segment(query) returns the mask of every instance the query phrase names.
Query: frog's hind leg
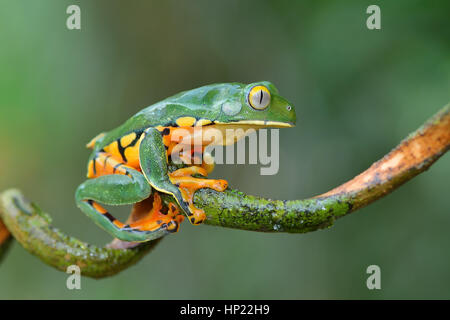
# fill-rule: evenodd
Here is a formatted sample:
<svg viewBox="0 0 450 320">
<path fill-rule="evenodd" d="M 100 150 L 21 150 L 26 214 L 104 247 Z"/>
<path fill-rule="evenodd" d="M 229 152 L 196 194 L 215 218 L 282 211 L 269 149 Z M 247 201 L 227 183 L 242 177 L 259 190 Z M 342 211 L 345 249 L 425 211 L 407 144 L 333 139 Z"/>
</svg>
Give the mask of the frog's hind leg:
<svg viewBox="0 0 450 320">
<path fill-rule="evenodd" d="M 157 231 L 159 229 L 165 229 L 169 232 L 178 232 L 181 222 L 184 221 L 184 216 L 180 214 L 178 209 L 173 203 L 169 203 L 169 207 L 163 208 L 161 199 L 158 192 L 154 192 L 152 196 L 134 205 L 132 213 L 127 223 L 131 228 L 143 230 Z"/>
<path fill-rule="evenodd" d="M 84 213 L 91 218 L 102 228 L 120 240 L 129 241 L 146 241 L 158 238 L 170 232 L 168 229 L 169 225 L 163 225 L 159 228 L 144 229 L 147 225 L 137 225 L 133 226 L 124 224 L 115 218 L 105 209 L 98 202 L 109 205 L 121 205 L 137 203 L 149 197 L 151 193 L 151 187 L 143 175 L 138 171 L 118 161 L 114 158 L 105 153 L 99 153 L 89 162 L 88 175 L 91 179 L 87 180 L 79 186 L 76 192 L 76 200 L 77 204 Z"/>
</svg>

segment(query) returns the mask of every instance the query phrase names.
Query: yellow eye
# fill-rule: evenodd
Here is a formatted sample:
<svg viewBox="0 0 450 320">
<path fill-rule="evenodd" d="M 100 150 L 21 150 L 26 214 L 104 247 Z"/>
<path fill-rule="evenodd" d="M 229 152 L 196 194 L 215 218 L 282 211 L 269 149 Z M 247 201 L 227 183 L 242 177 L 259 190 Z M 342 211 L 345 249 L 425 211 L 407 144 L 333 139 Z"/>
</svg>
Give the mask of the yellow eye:
<svg viewBox="0 0 450 320">
<path fill-rule="evenodd" d="M 261 110 L 267 108 L 267 107 L 270 103 L 271 96 L 269 91 L 265 86 L 259 85 L 254 87 L 250 90 L 248 97 L 248 101 L 251 106 L 256 109 Z"/>
</svg>

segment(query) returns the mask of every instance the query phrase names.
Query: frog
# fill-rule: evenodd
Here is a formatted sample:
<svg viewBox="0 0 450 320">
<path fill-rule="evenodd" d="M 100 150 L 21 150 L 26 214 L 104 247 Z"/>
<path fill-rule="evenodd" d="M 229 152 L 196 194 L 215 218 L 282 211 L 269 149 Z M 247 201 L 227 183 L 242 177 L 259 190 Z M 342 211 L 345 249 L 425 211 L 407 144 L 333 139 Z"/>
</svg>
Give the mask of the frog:
<svg viewBox="0 0 450 320">
<path fill-rule="evenodd" d="M 175 133 L 182 129 L 185 136 L 194 136 L 198 130 L 205 132 L 213 130 L 240 129 L 282 128 L 296 126 L 296 113 L 291 103 L 279 94 L 278 90 L 270 81 L 260 81 L 246 84 L 236 82 L 210 84 L 195 89 L 184 91 L 144 108 L 115 129 L 101 133 L 92 139 L 86 146 L 92 151 L 88 159 L 87 178 L 75 191 L 75 200 L 78 207 L 101 228 L 117 239 L 130 242 L 144 242 L 154 240 L 170 233 L 177 232 L 185 217 L 194 225 L 199 225 L 207 219 L 205 212 L 194 205 L 193 197 L 197 189 L 208 188 L 220 192 L 227 190 L 228 182 L 222 179 L 209 179 L 208 176 L 214 168 L 214 157 L 206 152 L 206 146 L 212 144 L 229 145 L 234 143 L 245 135 L 238 136 L 213 142 L 201 135 L 200 147 L 196 146 L 190 154 L 205 157 L 200 161 L 192 162 L 180 157 L 185 165 L 170 172 L 169 165 L 175 149 L 181 144 L 180 137 L 175 138 Z M 114 217 L 104 206 L 135 205 L 148 201 L 153 202 L 151 206 L 145 206 L 148 212 L 142 213 L 137 221 L 123 223 Z M 160 196 L 168 196 L 171 200 L 167 206 L 163 206 Z"/>
</svg>

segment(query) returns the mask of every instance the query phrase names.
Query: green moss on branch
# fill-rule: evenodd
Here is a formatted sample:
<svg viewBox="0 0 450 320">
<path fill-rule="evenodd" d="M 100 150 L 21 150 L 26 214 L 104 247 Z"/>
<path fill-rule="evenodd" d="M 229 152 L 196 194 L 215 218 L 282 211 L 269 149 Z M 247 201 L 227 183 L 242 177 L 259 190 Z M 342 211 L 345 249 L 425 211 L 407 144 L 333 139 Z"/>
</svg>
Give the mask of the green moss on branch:
<svg viewBox="0 0 450 320">
<path fill-rule="evenodd" d="M 197 206 L 205 210 L 207 217 L 206 224 L 254 231 L 304 233 L 330 226 L 336 219 L 367 205 L 391 192 L 404 183 L 427 169 L 450 149 L 450 105 L 447 105 L 421 127 L 410 135 L 388 154 L 365 171 L 351 180 L 328 192 L 310 199 L 288 201 L 270 200 L 251 196 L 232 190 L 221 193 L 208 189 L 202 189 L 196 192 L 194 201 Z"/>
<path fill-rule="evenodd" d="M 99 278 L 113 275 L 134 264 L 153 248 L 160 241 L 154 241 L 129 249 L 116 249 L 104 247 L 96 247 L 69 236 L 51 226 L 48 216 L 40 211 L 36 206 L 28 202 L 18 190 L 10 189 L 0 195 L 0 216 L 14 237 L 24 248 L 47 264 L 65 272 L 69 265 L 79 265 L 82 275 Z"/>
</svg>

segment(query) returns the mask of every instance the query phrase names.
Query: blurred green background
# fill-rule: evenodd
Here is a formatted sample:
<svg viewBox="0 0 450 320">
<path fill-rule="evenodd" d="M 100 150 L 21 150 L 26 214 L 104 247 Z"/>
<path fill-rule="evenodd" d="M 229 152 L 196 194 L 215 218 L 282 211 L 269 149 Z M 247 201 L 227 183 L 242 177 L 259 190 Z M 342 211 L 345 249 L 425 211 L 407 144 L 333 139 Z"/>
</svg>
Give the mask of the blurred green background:
<svg viewBox="0 0 450 320">
<path fill-rule="evenodd" d="M 450 100 L 450 28 L 448 24 L 450 5 L 448 1 L 180 1 L 26 1 L 0 0 L 0 190 L 16 186 L 53 216 L 55 226 L 80 239 L 100 245 L 112 239 L 74 206 L 74 190 L 85 178 L 88 152 L 84 144 L 97 133 L 116 127 L 142 108 L 180 91 L 215 82 L 270 80 L 295 105 L 299 121 L 296 128 L 280 130 L 280 172 L 274 176 L 260 176 L 258 165 L 219 166 L 213 176 L 228 178 L 231 186 L 252 194 L 279 199 L 301 199 L 327 191 L 366 169 Z M 137 265 L 111 278 L 100 280 L 82 279 L 82 290 L 66 290 L 67 275 L 45 265 L 16 243 L 0 267 L 0 298 L 53 299 L 117 298 L 130 299 L 216 299 L 383 298 L 450 298 L 449 210 L 450 162 L 447 154 L 430 169 L 385 198 L 337 222 L 332 228 L 308 234 L 267 234 L 203 226 L 196 227 L 183 223 L 180 233 L 168 237 Z M 381 7 L 382 30 L 371 31 L 366 28 L 366 7 L 376 3 Z M 380 265 L 382 290 L 371 291 L 366 288 L 366 267 L 372 264 Z M 66 9 L 72 3 L 81 7 L 81 31 L 66 29 Z"/>
</svg>

